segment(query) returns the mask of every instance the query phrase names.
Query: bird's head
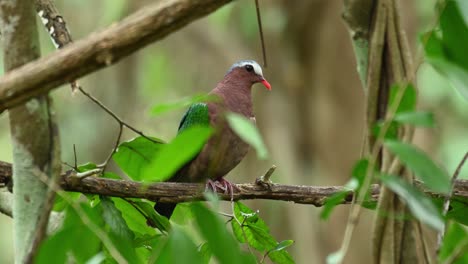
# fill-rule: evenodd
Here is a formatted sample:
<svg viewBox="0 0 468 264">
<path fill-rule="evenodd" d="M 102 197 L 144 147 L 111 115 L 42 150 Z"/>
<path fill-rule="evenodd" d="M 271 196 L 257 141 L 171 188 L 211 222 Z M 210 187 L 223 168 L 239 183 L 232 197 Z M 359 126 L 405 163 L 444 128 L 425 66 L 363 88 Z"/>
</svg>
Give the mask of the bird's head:
<svg viewBox="0 0 468 264">
<path fill-rule="evenodd" d="M 271 90 L 271 86 L 268 81 L 264 78 L 261 66 L 256 62 L 252 60 L 242 60 L 233 64 L 226 74 L 226 76 L 230 75 L 234 75 L 236 79 L 241 79 L 249 81 L 252 84 L 258 83 L 262 83 L 268 90 Z"/>
</svg>

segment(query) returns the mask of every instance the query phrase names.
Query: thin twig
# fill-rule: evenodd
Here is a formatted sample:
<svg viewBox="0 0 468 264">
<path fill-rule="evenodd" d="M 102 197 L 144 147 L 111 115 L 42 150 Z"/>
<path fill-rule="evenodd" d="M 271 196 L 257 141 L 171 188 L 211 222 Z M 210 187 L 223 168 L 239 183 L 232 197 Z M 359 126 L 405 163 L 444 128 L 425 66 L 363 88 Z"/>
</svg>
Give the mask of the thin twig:
<svg viewBox="0 0 468 264">
<path fill-rule="evenodd" d="M 460 172 L 468 158 L 468 153 L 467 151 L 458 165 L 452 177 L 451 182 L 451 188 L 449 193 L 445 195 L 444 201 L 442 215 L 446 216 L 449 209 L 451 199 L 453 194 L 456 181 L 458 179 Z M 442 244 L 445 233 L 445 228 L 444 228 L 438 233 L 437 240 L 437 251 L 438 253 L 440 249 Z"/>
<path fill-rule="evenodd" d="M 99 166 L 102 170 L 102 173 L 104 173 L 107 166 L 113 155 L 117 150 L 119 146 L 121 140 L 123 129 L 123 125 L 121 124 L 119 124 L 119 130 L 117 138 L 116 138 L 114 146 L 111 152 L 106 159 L 103 164 L 99 165 L 98 168 Z"/>
<path fill-rule="evenodd" d="M 154 143 L 161 143 L 147 136 L 142 132 L 138 130 L 124 121 L 108 108 L 103 104 L 96 98 L 84 90 L 83 88 L 79 87 L 79 91 L 81 92 L 87 97 L 100 107 L 102 109 L 115 119 L 119 124 L 126 127 L 131 130 L 135 133 Z"/>
<path fill-rule="evenodd" d="M 262 52 L 263 58 L 263 62 L 265 69 L 267 66 L 267 61 L 265 44 L 261 18 L 260 9 L 258 0 L 255 0 L 256 9 L 258 28 L 259 26 L 259 31 L 261 42 Z"/>
<path fill-rule="evenodd" d="M 74 143 L 73 145 L 74 161 L 74 168 L 77 172 L 78 171 L 77 158 L 77 156 L 76 147 Z"/>
<path fill-rule="evenodd" d="M 271 181 L 270 178 L 272 174 L 273 174 L 277 167 L 276 165 L 272 165 L 271 167 L 261 179 L 266 182 L 270 182 Z"/>
</svg>

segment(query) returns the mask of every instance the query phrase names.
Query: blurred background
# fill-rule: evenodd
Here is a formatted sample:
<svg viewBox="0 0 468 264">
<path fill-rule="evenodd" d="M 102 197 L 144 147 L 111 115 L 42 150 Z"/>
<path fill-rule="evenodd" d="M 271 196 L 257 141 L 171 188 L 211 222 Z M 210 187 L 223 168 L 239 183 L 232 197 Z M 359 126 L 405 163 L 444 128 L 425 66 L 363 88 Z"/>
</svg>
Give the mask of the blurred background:
<svg viewBox="0 0 468 264">
<path fill-rule="evenodd" d="M 352 166 L 359 157 L 364 123 L 364 95 L 357 73 L 349 34 L 341 16 L 342 0 L 270 0 L 260 1 L 269 67 L 264 69 L 264 75 L 272 85 L 272 91 L 268 92 L 260 85 L 253 90 L 257 124 L 270 151 L 270 161 L 259 161 L 253 151 L 228 177 L 234 182 L 252 182 L 273 164 L 279 166 L 272 179 L 276 183 L 307 185 L 342 185 L 348 180 Z M 225 6 L 216 12 L 151 45 L 110 67 L 80 79 L 80 84 L 126 121 L 150 135 L 169 140 L 174 137 L 184 110 L 175 111 L 156 117 L 151 115 L 150 110 L 155 105 L 210 91 L 223 76 L 232 63 L 240 59 L 254 59 L 261 63 L 262 59 L 256 19 L 254 1 L 240 0 Z M 421 33 L 435 25 L 435 0 L 401 1 L 403 21 L 418 69 L 417 81 L 420 108 L 436 113 L 436 129 L 417 130 L 415 142 L 452 173 L 468 146 L 468 105 L 454 89 L 430 66 L 420 62 L 423 58 L 418 40 Z M 339 206 L 327 221 L 319 220 L 320 208 L 277 201 L 246 201 L 251 208 L 260 210 L 260 214 L 267 222 L 277 240 L 293 239 L 296 243 L 288 250 L 298 263 L 323 263 L 326 256 L 340 246 L 347 218 L 349 206 Z M 80 93 L 71 96 L 70 86 L 53 91 L 61 136 L 63 161 L 73 163 L 73 144 L 76 144 L 78 163 L 103 161 L 113 146 L 119 125 Z M 56 0 L 57 5 L 67 22 L 74 39 L 78 39 L 118 21 L 130 13 L 154 1 L 134 0 Z M 370 258 L 370 247 L 372 212 L 364 211 L 351 245 L 347 263 L 366 263 Z M 12 220 L 0 214 L 0 263 L 13 263 Z M 12 162 L 12 156 L 7 113 L 0 116 L 0 160 Z M 47 54 L 54 50 L 46 31 L 38 20 L 42 53 Z M 137 135 L 125 130 L 124 141 Z M 467 178 L 468 171 L 464 170 L 461 177 Z"/>
</svg>

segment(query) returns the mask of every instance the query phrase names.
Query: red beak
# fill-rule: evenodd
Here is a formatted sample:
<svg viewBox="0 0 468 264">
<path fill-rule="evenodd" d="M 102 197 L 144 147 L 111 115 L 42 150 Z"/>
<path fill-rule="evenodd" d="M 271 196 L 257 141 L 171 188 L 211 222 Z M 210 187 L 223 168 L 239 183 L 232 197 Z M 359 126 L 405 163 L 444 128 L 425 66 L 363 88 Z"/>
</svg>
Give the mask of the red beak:
<svg viewBox="0 0 468 264">
<path fill-rule="evenodd" d="M 269 90 L 271 90 L 271 86 L 269 82 L 266 80 L 264 79 L 260 82 Z"/>
</svg>

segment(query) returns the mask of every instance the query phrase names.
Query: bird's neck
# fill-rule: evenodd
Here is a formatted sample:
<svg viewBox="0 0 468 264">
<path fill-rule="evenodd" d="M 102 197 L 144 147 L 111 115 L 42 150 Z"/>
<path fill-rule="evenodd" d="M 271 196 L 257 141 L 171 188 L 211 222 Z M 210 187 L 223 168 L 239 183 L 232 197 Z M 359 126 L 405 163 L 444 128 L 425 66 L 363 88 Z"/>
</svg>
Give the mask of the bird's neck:
<svg viewBox="0 0 468 264">
<path fill-rule="evenodd" d="M 247 117 L 252 117 L 253 115 L 252 105 L 251 88 L 252 85 L 250 81 L 246 80 L 242 80 L 231 78 L 226 78 L 219 83 L 213 92 L 220 96 L 222 98 L 226 108 L 230 111 L 236 112 L 244 115 Z"/>
</svg>

